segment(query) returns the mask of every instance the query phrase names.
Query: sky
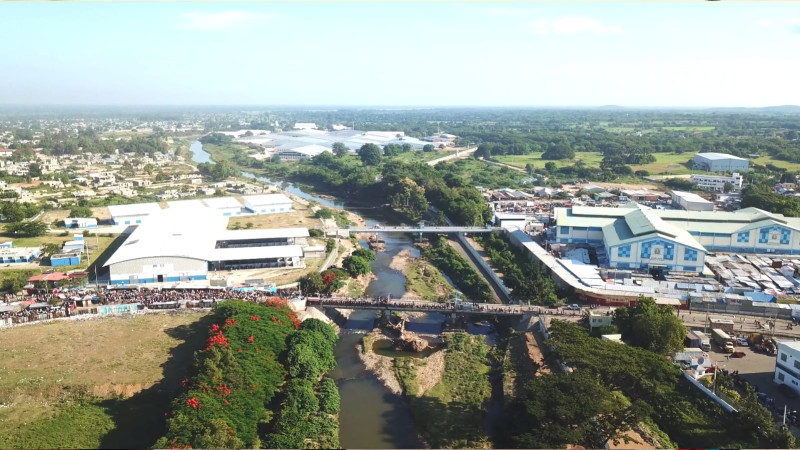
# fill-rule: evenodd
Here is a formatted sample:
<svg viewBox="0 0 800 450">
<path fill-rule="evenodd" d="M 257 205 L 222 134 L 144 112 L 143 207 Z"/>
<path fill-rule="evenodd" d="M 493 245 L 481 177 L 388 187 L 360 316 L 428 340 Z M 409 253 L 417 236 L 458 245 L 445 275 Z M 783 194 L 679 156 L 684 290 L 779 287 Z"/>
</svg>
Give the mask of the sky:
<svg viewBox="0 0 800 450">
<path fill-rule="evenodd" d="M 800 104 L 800 3 L 788 2 L 287 2 L 0 2 L 0 105 L 277 105 L 400 106 L 657 106 L 688 107 L 733 106 L 751 107 Z"/>
</svg>

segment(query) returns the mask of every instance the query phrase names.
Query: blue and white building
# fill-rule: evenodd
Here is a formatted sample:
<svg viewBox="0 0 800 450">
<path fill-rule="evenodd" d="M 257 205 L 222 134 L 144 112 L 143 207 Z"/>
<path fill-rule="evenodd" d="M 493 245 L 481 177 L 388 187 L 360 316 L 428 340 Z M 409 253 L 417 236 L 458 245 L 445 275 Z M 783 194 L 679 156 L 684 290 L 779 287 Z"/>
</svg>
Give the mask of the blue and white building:
<svg viewBox="0 0 800 450">
<path fill-rule="evenodd" d="M 264 194 L 262 195 L 258 195 L 244 196 L 243 198 L 246 210 L 254 214 L 266 214 L 286 212 L 292 211 L 292 200 L 283 194 Z"/>
<path fill-rule="evenodd" d="M 292 267 L 303 267 L 303 246 L 308 244 L 309 232 L 304 228 L 274 229 L 226 230 L 228 219 L 209 207 L 195 210 L 166 209 L 152 215 L 134 230 L 123 244 L 104 265 L 109 268 L 110 284 L 115 285 L 167 282 L 178 282 L 207 279 L 208 271 Z"/>
<path fill-rule="evenodd" d="M 777 341 L 777 348 L 778 352 L 777 354 L 773 382 L 780 384 L 785 384 L 800 393 L 800 341 Z"/>
<path fill-rule="evenodd" d="M 156 203 L 143 203 L 139 204 L 113 205 L 108 207 L 114 225 L 137 225 L 143 223 L 149 215 L 160 212 L 163 209 Z"/>
<path fill-rule="evenodd" d="M 25 263 L 34 261 L 40 254 L 40 248 L 34 247 L 23 247 L 13 248 L 13 246 L 7 247 L 0 247 L 0 263 L 6 264 L 13 263 Z"/>
<path fill-rule="evenodd" d="M 215 197 L 202 200 L 210 208 L 219 211 L 224 216 L 232 217 L 235 216 L 239 216 L 243 214 L 243 206 L 239 201 L 232 197 Z"/>
<path fill-rule="evenodd" d="M 93 218 L 67 218 L 64 220 L 66 228 L 77 228 L 81 229 L 98 228 L 97 219 Z"/>
</svg>

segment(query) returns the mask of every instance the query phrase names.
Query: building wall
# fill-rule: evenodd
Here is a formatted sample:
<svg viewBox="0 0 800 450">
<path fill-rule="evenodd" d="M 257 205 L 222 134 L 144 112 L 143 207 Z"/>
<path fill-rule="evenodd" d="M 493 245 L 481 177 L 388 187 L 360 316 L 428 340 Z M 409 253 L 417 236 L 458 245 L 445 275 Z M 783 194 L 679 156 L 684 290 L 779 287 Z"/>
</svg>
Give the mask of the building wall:
<svg viewBox="0 0 800 450">
<path fill-rule="evenodd" d="M 774 382 L 788 385 L 796 391 L 800 392 L 800 354 L 795 350 L 779 344 L 776 360 L 776 364 L 774 376 Z"/>
<path fill-rule="evenodd" d="M 292 204 L 291 202 L 275 204 L 271 205 L 253 205 L 248 202 L 245 202 L 245 205 L 248 210 L 256 214 L 268 214 L 292 211 Z"/>
<path fill-rule="evenodd" d="M 771 224 L 762 224 L 730 235 L 722 233 L 701 233 L 691 232 L 692 236 L 707 249 L 717 251 L 759 253 L 800 254 L 800 232 L 775 222 Z"/>
<path fill-rule="evenodd" d="M 205 279 L 208 271 L 208 263 L 202 260 L 177 257 L 151 257 L 119 262 L 110 266 L 110 284 L 131 284 L 131 277 L 135 277 L 134 283 L 148 283 L 157 282 L 158 275 L 162 275 L 165 282 L 174 282 L 181 281 L 181 276 L 192 280 Z"/>
<path fill-rule="evenodd" d="M 113 220 L 114 225 L 136 225 L 142 223 L 143 219 L 144 221 L 148 215 L 136 215 L 134 216 L 120 216 L 112 217 L 112 222 Z"/>
<path fill-rule="evenodd" d="M 556 231 L 556 235 L 559 243 L 584 243 L 603 244 L 603 232 L 601 227 L 575 227 L 559 226 Z"/>
<path fill-rule="evenodd" d="M 705 252 L 686 246 L 670 240 L 659 238 L 646 238 L 641 240 L 621 245 L 606 248 L 610 266 L 623 269 L 646 269 L 652 266 L 662 266 L 672 271 L 701 272 L 704 266 Z"/>
<path fill-rule="evenodd" d="M 749 161 L 737 159 L 708 159 L 698 154 L 694 158 L 694 162 L 697 167 L 712 172 L 747 172 L 749 168 Z"/>
</svg>

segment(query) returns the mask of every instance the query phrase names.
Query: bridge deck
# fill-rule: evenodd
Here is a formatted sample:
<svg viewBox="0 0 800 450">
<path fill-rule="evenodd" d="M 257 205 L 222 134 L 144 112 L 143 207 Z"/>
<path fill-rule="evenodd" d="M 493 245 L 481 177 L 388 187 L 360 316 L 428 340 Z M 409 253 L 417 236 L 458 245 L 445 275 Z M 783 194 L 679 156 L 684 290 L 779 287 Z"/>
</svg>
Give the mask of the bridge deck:
<svg viewBox="0 0 800 450">
<path fill-rule="evenodd" d="M 379 301 L 367 299 L 326 298 L 310 297 L 306 299 L 306 306 L 315 306 L 347 309 L 428 312 L 467 314 L 476 314 L 510 316 L 520 316 L 525 314 L 538 312 L 538 308 L 518 305 L 504 305 L 481 303 L 469 303 L 461 302 L 457 304 L 422 301 L 401 300 Z"/>
<path fill-rule="evenodd" d="M 456 226 L 448 227 L 412 227 L 390 226 L 382 226 L 378 227 L 358 227 L 340 228 L 340 231 L 351 232 L 370 232 L 374 233 L 385 232 L 429 233 L 457 233 L 461 232 L 468 233 L 489 233 L 494 231 L 501 230 L 501 228 L 492 227 L 488 228 L 484 227 L 460 227 Z"/>
</svg>

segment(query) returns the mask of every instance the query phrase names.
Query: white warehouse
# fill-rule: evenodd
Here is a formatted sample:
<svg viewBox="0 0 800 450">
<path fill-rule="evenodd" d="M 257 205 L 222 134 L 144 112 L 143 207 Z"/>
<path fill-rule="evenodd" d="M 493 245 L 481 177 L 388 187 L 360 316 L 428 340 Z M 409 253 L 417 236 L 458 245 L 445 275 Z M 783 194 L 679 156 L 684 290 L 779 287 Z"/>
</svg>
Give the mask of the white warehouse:
<svg viewBox="0 0 800 450">
<path fill-rule="evenodd" d="M 255 214 L 266 214 L 292 211 L 292 200 L 283 194 L 264 194 L 262 195 L 243 196 L 245 207 L 246 209 Z"/>
<path fill-rule="evenodd" d="M 308 243 L 309 230 L 302 228 L 254 230 L 226 230 L 228 219 L 208 207 L 193 211 L 178 208 L 173 210 L 167 209 L 152 215 L 134 230 L 124 243 L 104 265 L 109 268 L 109 282 L 113 285 L 204 280 L 210 270 L 231 270 L 288 267 L 303 267 L 303 246 Z"/>
<path fill-rule="evenodd" d="M 140 224 L 151 214 L 159 212 L 163 209 L 156 203 L 143 203 L 139 204 L 112 205 L 108 207 L 114 225 L 135 225 Z"/>
</svg>

